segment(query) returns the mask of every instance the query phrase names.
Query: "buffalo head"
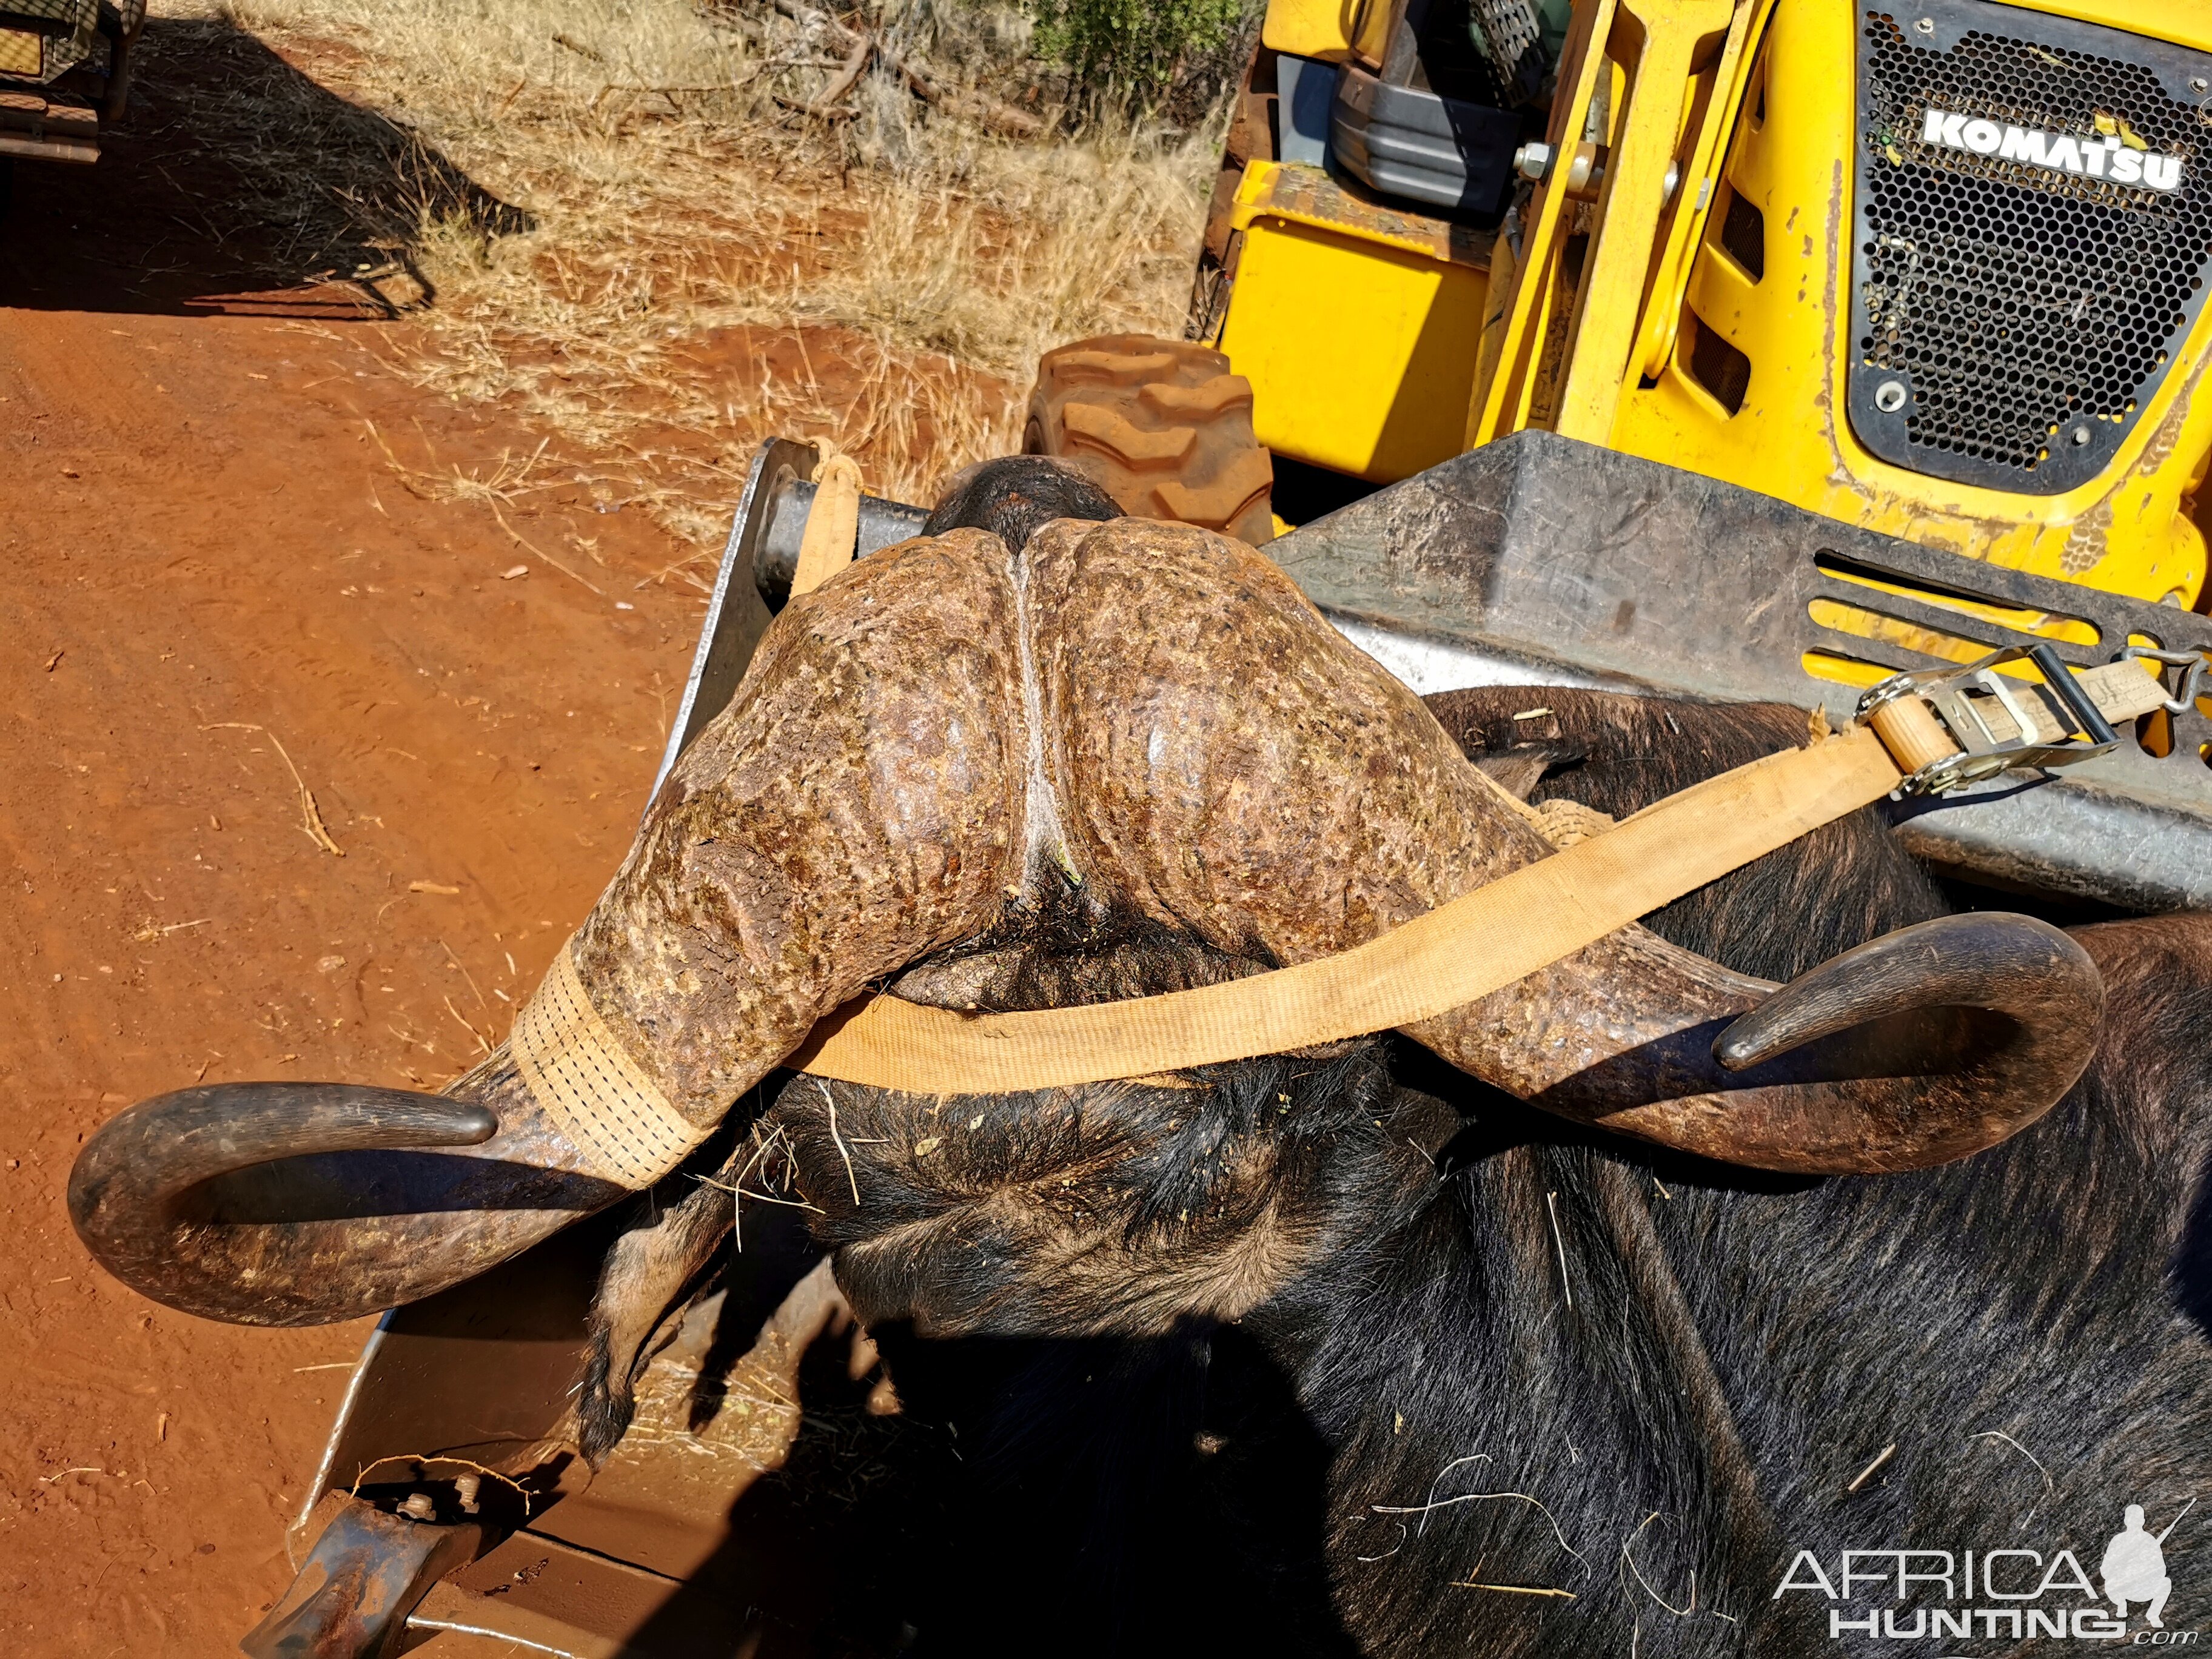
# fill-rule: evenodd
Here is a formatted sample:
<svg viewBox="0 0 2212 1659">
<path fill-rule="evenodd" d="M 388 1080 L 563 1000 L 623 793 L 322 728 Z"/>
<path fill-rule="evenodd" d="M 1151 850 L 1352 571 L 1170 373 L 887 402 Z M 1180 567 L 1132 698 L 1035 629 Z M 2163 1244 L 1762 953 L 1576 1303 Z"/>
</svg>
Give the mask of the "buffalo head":
<svg viewBox="0 0 2212 1659">
<path fill-rule="evenodd" d="M 513 1041 L 436 1097 L 330 1085 L 243 1085 L 183 1091 L 131 1108 L 86 1146 L 70 1189 L 77 1229 L 103 1264 L 153 1297 L 210 1316 L 270 1324 L 345 1319 L 456 1283 L 666 1172 L 836 1007 L 919 963 L 908 993 L 960 1006 L 981 975 L 1024 972 L 1024 943 L 1045 910 L 1134 918 L 1224 973 L 1306 960 L 1353 946 L 1551 850 L 1515 803 L 1474 768 L 1414 695 L 1332 630 L 1273 563 L 1241 542 L 1176 524 L 1060 520 L 1012 553 L 996 535 L 956 526 L 860 562 L 789 605 L 767 633 L 737 696 L 678 761 L 623 865 L 548 978 L 583 998 L 641 1121 L 588 1124 Z M 1881 1170 L 1944 1160 L 1998 1140 L 2055 1103 L 2088 1061 L 2103 993 L 2087 957 L 2059 933 L 2023 917 L 1979 915 L 1907 931 L 1841 957 L 1778 992 L 1632 927 L 1407 1035 L 1462 1071 L 1550 1111 L 1710 1157 L 1790 1170 Z M 962 484 L 975 514 L 994 511 L 988 479 Z"/>
</svg>

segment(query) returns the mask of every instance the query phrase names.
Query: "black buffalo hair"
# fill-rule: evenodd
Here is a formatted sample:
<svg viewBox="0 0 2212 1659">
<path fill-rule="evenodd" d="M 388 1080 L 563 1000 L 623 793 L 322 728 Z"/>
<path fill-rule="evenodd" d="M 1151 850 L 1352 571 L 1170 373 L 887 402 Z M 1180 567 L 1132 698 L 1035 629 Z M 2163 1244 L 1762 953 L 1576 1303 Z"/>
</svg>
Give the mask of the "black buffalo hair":
<svg viewBox="0 0 2212 1659">
<path fill-rule="evenodd" d="M 1121 507 L 1096 483 L 1070 464 L 1052 457 L 1024 455 L 991 459 L 956 474 L 927 518 L 921 533 L 933 537 L 956 527 L 980 528 L 998 536 L 1012 552 L 1020 552 L 1031 535 L 1047 523 L 1063 519 L 1103 521 L 1123 516 Z"/>
</svg>

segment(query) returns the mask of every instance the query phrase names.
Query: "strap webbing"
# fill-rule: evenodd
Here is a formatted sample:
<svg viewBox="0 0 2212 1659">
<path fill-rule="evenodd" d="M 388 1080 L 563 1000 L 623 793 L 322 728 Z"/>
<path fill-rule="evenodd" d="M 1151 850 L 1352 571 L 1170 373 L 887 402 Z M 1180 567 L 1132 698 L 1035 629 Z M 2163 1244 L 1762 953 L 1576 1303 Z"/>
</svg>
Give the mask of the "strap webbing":
<svg viewBox="0 0 2212 1659">
<path fill-rule="evenodd" d="M 793 598 L 811 592 L 852 562 L 855 554 L 861 478 L 857 464 L 848 456 L 831 453 L 817 465 L 814 480 L 817 489 L 802 530 L 801 544 L 790 590 Z"/>
<path fill-rule="evenodd" d="M 1480 999 L 1579 950 L 1702 885 L 1892 792 L 1903 775 L 1872 730 L 1856 728 L 1809 747 L 1769 757 L 1680 792 L 1598 834 L 1336 955 L 1212 987 L 1119 1002 L 1024 1013 L 973 1015 L 923 1006 L 883 994 L 856 1001 L 820 1024 L 787 1064 L 817 1076 L 925 1094 L 1000 1092 L 1068 1086 L 1261 1055 L 1415 1024 Z"/>
<path fill-rule="evenodd" d="M 686 1120 L 648 1074 L 632 1060 L 595 1008 L 573 959 L 574 940 L 561 947 L 539 987 L 518 1014 L 509 1036 L 509 1051 L 535 1101 L 594 1172 L 628 1188 L 641 1190 L 674 1169 L 711 1130 Z"/>
</svg>

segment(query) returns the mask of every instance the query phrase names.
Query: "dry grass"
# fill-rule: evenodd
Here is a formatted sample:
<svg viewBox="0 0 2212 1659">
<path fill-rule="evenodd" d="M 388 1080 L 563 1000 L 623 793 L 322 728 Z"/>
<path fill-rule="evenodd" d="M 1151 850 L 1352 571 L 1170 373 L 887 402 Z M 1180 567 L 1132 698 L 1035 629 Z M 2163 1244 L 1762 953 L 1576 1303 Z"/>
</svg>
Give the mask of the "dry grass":
<svg viewBox="0 0 2212 1659">
<path fill-rule="evenodd" d="M 836 58 L 762 7 L 710 11 L 690 0 L 391 0 L 367 11 L 346 0 L 225 0 L 218 13 L 186 0 L 156 0 L 156 15 L 219 20 L 254 34 L 361 111 L 374 134 L 353 147 L 386 176 L 294 208 L 291 251 L 370 280 L 411 322 L 393 337 L 402 369 L 435 393 L 519 410 L 552 440 L 547 467 L 614 476 L 675 534 L 704 550 L 720 538 L 725 504 L 752 447 L 769 431 L 828 438 L 860 459 L 869 489 L 915 499 L 951 467 L 1018 447 L 1023 399 L 1037 353 L 1066 339 L 1110 331 L 1179 333 L 1214 150 L 1212 133 L 1007 143 L 930 113 L 879 70 L 853 94 L 855 118 L 833 122 L 790 112 L 777 100 L 811 98 L 834 70 Z M 275 137 L 255 160 L 281 196 L 299 161 Z M 325 174 L 333 139 L 294 120 L 268 132 L 301 131 Z M 343 233 L 317 240 L 305 223 L 336 210 Z M 895 35 L 913 21 L 896 12 L 875 22 Z"/>
</svg>

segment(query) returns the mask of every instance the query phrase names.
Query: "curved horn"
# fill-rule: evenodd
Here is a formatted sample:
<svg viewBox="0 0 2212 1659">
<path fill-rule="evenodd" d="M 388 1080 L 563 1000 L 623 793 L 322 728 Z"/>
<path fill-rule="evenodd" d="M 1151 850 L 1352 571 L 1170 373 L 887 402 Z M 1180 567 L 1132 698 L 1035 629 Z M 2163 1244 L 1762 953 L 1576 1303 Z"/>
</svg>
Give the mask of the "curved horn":
<svg viewBox="0 0 2212 1659">
<path fill-rule="evenodd" d="M 863 561 L 787 607 L 765 635 L 737 701 L 685 751 L 623 866 L 568 947 L 594 1013 L 661 1097 L 700 1137 L 804 1037 L 819 1016 L 911 960 L 987 927 L 1022 873 L 1027 752 L 1013 580 L 1006 550 L 990 536 L 960 529 L 892 556 Z M 127 1110 L 81 1153 L 70 1193 L 80 1233 L 103 1264 L 146 1295 L 193 1313 L 243 1322 L 295 1324 L 343 1320 L 430 1293 L 493 1266 L 641 1183 L 579 1146 L 573 1123 L 553 1119 L 502 1048 L 441 1098 L 335 1085 L 234 1085 L 164 1097 Z"/>
<path fill-rule="evenodd" d="M 1060 734 L 1054 775 L 1069 867 L 1106 875 L 1153 918 L 1189 928 L 1222 950 L 1295 963 L 1345 950 L 1551 850 L 1404 686 L 1331 629 L 1277 566 L 1240 544 L 1187 527 L 1129 520 L 1109 526 L 1054 526 L 1040 532 L 1025 553 L 1047 727 Z M 1548 1109 L 1724 1161 L 1796 1170 L 1888 1170 L 1959 1156 L 2008 1135 L 2056 1103 L 2087 1064 L 2101 1007 L 2101 987 L 2083 954 L 2051 930 L 2018 917 L 1983 917 L 1964 927 L 1911 930 L 1845 956 L 1781 994 L 1632 926 L 1475 1004 L 1408 1030 L 1460 1068 Z M 1756 1010 L 1727 1050 L 1743 1061 L 1810 1045 L 1739 1076 L 1713 1058 L 1712 1042 L 1733 1018 Z M 1843 1024 L 1886 1016 L 1853 1037 L 1830 1036 Z"/>
<path fill-rule="evenodd" d="M 1884 935 L 1809 970 L 1729 1025 L 1711 1045 L 1710 1063 L 1698 1067 L 1695 1031 L 1601 1066 L 1536 1097 L 1534 1103 L 1690 1152 L 1758 1167 L 1808 1174 L 1888 1172 L 1943 1163 L 1997 1144 L 2043 1115 L 2082 1073 L 2094 1052 L 2105 993 L 2100 975 L 2087 951 L 2061 931 L 2026 915 L 1985 914 L 1940 918 Z M 1607 1110 L 1620 1096 L 1644 1091 L 1662 1074 L 1675 1097 Z"/>
<path fill-rule="evenodd" d="M 2101 1005 L 2103 988 L 2094 963 L 2081 947 L 2060 930 L 2033 918 L 2005 913 L 1956 915 L 1899 930 L 1853 949 L 1805 973 L 1729 1026 L 1714 1045 L 1715 1058 L 1732 1073 L 1749 1070 L 1826 1037 L 1922 1006 L 1976 1007 L 2008 1014 L 2022 1025 L 2023 1036 L 2002 1045 L 2026 1063 L 2056 1066 L 2084 1044 L 2081 1032 L 2051 1030 L 2052 1012 L 2075 1012 L 2081 1000 Z"/>
<path fill-rule="evenodd" d="M 110 1120 L 87 1144 L 72 1169 L 66 1197 L 72 1224 L 89 1251 L 109 1272 L 158 1300 L 196 1314 L 252 1323 L 289 1324 L 374 1310 L 442 1286 L 419 1281 L 421 1263 L 394 1261 L 392 1283 L 359 1306 L 332 1312 L 344 1299 L 319 1285 L 312 1309 L 300 1303 L 289 1272 L 273 1285 L 262 1270 L 279 1241 L 270 1226 L 225 1220 L 224 1208 L 251 1207 L 271 1194 L 235 1192 L 227 1207 L 209 1184 L 280 1161 L 329 1154 L 480 1146 L 501 1127 L 493 1112 L 479 1103 L 380 1088 L 276 1082 L 214 1085 L 179 1091 L 138 1103 Z M 291 1194 L 295 1222 L 284 1243 L 287 1253 L 346 1274 L 346 1264 L 325 1263 L 296 1216 L 305 1190 Z"/>
</svg>

